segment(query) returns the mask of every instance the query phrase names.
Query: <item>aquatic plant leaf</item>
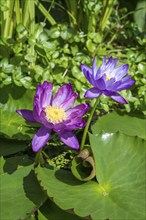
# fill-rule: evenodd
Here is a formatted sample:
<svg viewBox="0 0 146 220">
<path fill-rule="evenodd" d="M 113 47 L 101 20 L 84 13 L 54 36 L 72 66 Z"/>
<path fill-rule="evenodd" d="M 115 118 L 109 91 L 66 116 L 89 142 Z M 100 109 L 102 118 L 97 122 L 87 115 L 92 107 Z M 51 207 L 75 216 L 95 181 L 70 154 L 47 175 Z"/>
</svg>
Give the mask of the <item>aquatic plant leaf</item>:
<svg viewBox="0 0 146 220">
<path fill-rule="evenodd" d="M 58 169 L 37 167 L 35 171 L 42 187 L 46 190 L 47 193 L 60 208 L 64 210 L 72 210 L 81 217 L 91 216 L 91 219 L 96 220 L 103 220 L 107 219 L 118 220 L 127 220 L 131 219 L 135 220 L 140 219 L 144 220 L 146 218 L 145 205 L 145 195 L 146 197 L 145 186 L 146 181 L 145 174 L 146 161 L 145 158 L 146 148 L 144 145 L 144 141 L 140 138 L 117 133 L 114 134 L 110 133 L 106 133 L 98 135 L 90 135 L 91 145 L 95 162 L 97 181 L 81 182 L 74 177 L 70 171 Z"/>
</svg>

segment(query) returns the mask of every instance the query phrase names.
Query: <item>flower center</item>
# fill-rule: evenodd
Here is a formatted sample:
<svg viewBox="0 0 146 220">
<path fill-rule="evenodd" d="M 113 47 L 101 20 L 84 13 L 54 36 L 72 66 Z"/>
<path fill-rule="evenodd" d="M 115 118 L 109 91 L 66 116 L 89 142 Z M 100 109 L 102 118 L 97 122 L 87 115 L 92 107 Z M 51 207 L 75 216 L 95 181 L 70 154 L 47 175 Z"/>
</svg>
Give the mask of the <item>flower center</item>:
<svg viewBox="0 0 146 220">
<path fill-rule="evenodd" d="M 55 124 L 59 123 L 65 120 L 66 120 L 67 117 L 65 112 L 61 107 L 57 107 L 47 106 L 45 110 L 46 116 L 47 121 L 52 123 Z"/>
<path fill-rule="evenodd" d="M 105 80 L 107 81 L 111 79 L 111 77 L 110 76 L 106 76 L 106 79 Z"/>
</svg>

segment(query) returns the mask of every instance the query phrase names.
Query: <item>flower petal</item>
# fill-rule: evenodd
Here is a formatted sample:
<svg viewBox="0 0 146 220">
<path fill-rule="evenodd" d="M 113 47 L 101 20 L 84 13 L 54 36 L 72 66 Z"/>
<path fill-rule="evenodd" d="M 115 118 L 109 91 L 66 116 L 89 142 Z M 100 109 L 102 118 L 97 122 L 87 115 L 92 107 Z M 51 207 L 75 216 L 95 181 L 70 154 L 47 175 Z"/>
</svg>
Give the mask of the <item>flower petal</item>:
<svg viewBox="0 0 146 220">
<path fill-rule="evenodd" d="M 29 110 L 16 110 L 16 112 L 20 115 L 26 120 L 30 122 L 36 122 L 36 121 L 33 116 L 33 111 Z"/>
<path fill-rule="evenodd" d="M 50 137 L 51 129 L 49 129 L 44 126 L 42 126 L 35 135 L 32 141 L 32 148 L 34 152 L 36 152 L 40 150 L 45 144 L 46 146 L 46 144 Z"/>
<path fill-rule="evenodd" d="M 102 77 L 103 74 L 102 74 L 106 67 L 106 56 L 104 56 L 103 61 L 101 65 L 97 70 L 94 78 L 97 80 Z"/>
<path fill-rule="evenodd" d="M 66 127 L 65 123 L 61 122 L 63 123 L 54 124 L 53 129 L 55 132 L 59 132 L 61 130 L 65 130 L 66 128 Z"/>
<path fill-rule="evenodd" d="M 40 113 L 42 109 L 48 107 L 46 106 L 50 105 L 52 95 L 52 91 L 53 87 L 52 83 L 48 82 L 45 81 L 43 84 L 39 84 L 37 87 L 35 96 L 34 101 L 34 105 L 36 105 L 37 103 L 38 109 L 38 113 Z"/>
<path fill-rule="evenodd" d="M 43 85 L 43 91 L 41 99 L 43 100 L 41 100 L 42 108 L 45 108 L 50 105 L 51 100 L 52 96 L 52 91 L 53 87 L 52 83 L 44 82 Z"/>
<path fill-rule="evenodd" d="M 86 91 L 85 95 L 84 96 L 84 97 L 89 98 L 94 98 L 99 97 L 102 93 L 100 90 L 94 87 Z"/>
<path fill-rule="evenodd" d="M 111 78 L 111 79 L 106 81 L 105 84 L 106 82 L 106 90 L 113 91 L 115 92 L 118 91 L 118 86 L 121 85 L 121 81 L 115 81 L 115 78 Z"/>
<path fill-rule="evenodd" d="M 131 80 L 131 76 L 127 76 L 125 77 L 121 80 L 121 84 L 119 85 L 117 89 L 119 90 L 117 91 L 119 91 L 130 88 L 136 81 L 135 80 Z"/>
<path fill-rule="evenodd" d="M 45 119 L 45 114 L 41 107 L 40 108 L 40 104 L 38 100 L 36 101 L 35 99 L 34 102 L 33 116 L 37 122 L 42 123 Z"/>
<path fill-rule="evenodd" d="M 78 96 L 78 93 L 74 92 L 76 93 L 73 93 L 71 97 L 69 98 L 64 102 L 59 106 L 65 110 L 65 111 L 69 109 L 74 103 L 76 100 Z"/>
<path fill-rule="evenodd" d="M 127 104 L 127 102 L 122 96 L 115 92 L 108 91 L 104 91 L 104 94 L 107 96 L 109 96 L 114 100 L 122 104 Z"/>
<path fill-rule="evenodd" d="M 42 108 L 39 97 L 36 95 L 35 94 L 34 101 L 34 110 L 33 108 L 34 113 L 36 116 L 36 117 L 40 115 L 42 110 Z"/>
<path fill-rule="evenodd" d="M 62 131 L 64 132 L 59 132 L 57 133 L 63 143 L 64 143 L 68 146 L 74 149 L 78 150 L 79 148 L 79 143 L 76 137 L 72 132 L 68 131 Z"/>
<path fill-rule="evenodd" d="M 96 88 L 98 88 L 100 90 L 104 90 L 106 86 L 105 83 L 104 79 L 103 78 L 105 77 L 98 79 L 95 84 Z"/>
<path fill-rule="evenodd" d="M 96 59 L 94 58 L 92 62 L 92 74 L 95 79 L 96 75 L 98 68 L 96 65 Z"/>
<path fill-rule="evenodd" d="M 92 73 L 93 75 L 92 68 L 91 70 L 88 66 L 81 64 L 81 69 L 83 73 L 89 82 L 94 86 L 95 86 L 94 74 L 93 76 Z"/>
<path fill-rule="evenodd" d="M 112 95 L 111 98 L 116 101 L 122 104 L 128 104 L 128 103 L 123 97 L 118 94 L 114 94 L 116 95 Z"/>
<path fill-rule="evenodd" d="M 72 88 L 72 84 L 70 83 L 66 84 L 65 84 L 59 88 L 56 94 L 53 99 L 52 104 L 52 106 L 56 106 L 56 107 L 61 105 L 63 103 L 68 99 L 71 98 L 71 97 L 73 93 Z"/>
<path fill-rule="evenodd" d="M 127 73 L 129 69 L 129 68 L 128 64 L 123 64 L 125 65 L 121 65 L 117 67 L 113 70 L 111 75 L 116 78 L 117 81 L 121 80 Z"/>
<path fill-rule="evenodd" d="M 71 119 L 77 117 L 81 117 L 87 112 L 90 107 L 91 106 L 87 103 L 83 104 L 80 104 L 70 109 L 66 112 L 68 120 L 69 119 Z"/>
<path fill-rule="evenodd" d="M 85 121 L 81 118 L 79 117 L 75 117 L 77 118 L 73 118 L 72 120 L 69 120 L 63 123 L 66 125 L 66 130 L 69 130 L 70 131 L 82 128 L 86 126 L 86 121 Z"/>
</svg>

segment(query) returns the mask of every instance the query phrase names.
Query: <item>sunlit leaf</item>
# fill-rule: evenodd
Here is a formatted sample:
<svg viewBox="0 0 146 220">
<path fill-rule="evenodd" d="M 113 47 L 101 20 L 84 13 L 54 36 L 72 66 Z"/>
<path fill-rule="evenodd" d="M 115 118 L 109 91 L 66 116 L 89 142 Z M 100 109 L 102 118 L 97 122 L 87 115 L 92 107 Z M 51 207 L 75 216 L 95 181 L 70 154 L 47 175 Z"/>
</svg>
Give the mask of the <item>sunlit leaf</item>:
<svg viewBox="0 0 146 220">
<path fill-rule="evenodd" d="M 96 169 L 96 177 L 98 181 L 89 181 L 84 183 L 74 178 L 70 171 L 64 170 L 59 170 L 48 168 L 44 168 L 38 167 L 36 170 L 38 180 L 47 193 L 49 197 L 53 198 L 53 200 L 58 206 L 64 210 L 68 210 L 73 209 L 76 214 L 82 217 L 88 216 L 90 215 L 93 220 L 99 220 L 111 219 L 115 220 L 119 219 L 124 220 L 134 219 L 132 220 L 142 219 L 144 220 L 146 216 L 145 209 L 145 171 L 146 163 L 145 156 L 146 150 L 143 140 L 137 137 L 132 137 L 122 134 L 117 133 L 113 134 L 109 133 L 98 135 L 90 135 L 91 145 L 95 161 Z"/>
<path fill-rule="evenodd" d="M 92 130 L 94 134 L 97 134 L 101 132 L 101 131 L 108 132 L 114 132 L 119 131 L 122 133 L 132 136 L 138 136 L 138 137 L 146 139 L 146 118 L 142 117 L 142 118 L 130 115 L 124 114 L 126 115 L 115 113 L 117 112 L 113 112 L 113 113 L 106 114 L 105 116 L 100 117 L 92 127 Z"/>
</svg>

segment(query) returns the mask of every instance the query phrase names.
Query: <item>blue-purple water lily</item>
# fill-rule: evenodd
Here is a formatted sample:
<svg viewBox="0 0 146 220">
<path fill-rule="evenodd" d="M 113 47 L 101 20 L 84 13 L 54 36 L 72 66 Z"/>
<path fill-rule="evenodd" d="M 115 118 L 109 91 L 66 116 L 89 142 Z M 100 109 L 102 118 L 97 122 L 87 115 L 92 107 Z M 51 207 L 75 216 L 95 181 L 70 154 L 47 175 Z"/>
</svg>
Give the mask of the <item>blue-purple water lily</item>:
<svg viewBox="0 0 146 220">
<path fill-rule="evenodd" d="M 85 76 L 89 82 L 89 83 L 94 87 L 86 91 L 85 96 L 87 98 L 95 98 L 103 94 L 107 96 L 109 96 L 114 100 L 118 102 L 123 104 L 127 104 L 127 101 L 117 92 L 119 91 L 130 88 L 135 82 L 135 80 L 132 80 L 130 75 L 126 76 L 127 73 L 129 69 L 128 64 L 120 65 L 121 66 L 116 66 L 118 59 L 114 60 L 111 56 L 107 62 L 106 59 L 106 55 L 103 60 L 102 65 L 98 68 L 96 65 L 96 59 L 93 59 L 92 65 L 92 69 L 87 66 L 83 64 L 81 64 L 81 69 Z"/>
<path fill-rule="evenodd" d="M 73 130 L 85 127 L 86 123 L 81 117 L 87 112 L 89 108 L 89 104 L 80 104 L 74 107 L 72 107 L 75 102 L 77 98 L 78 94 L 72 90 L 72 86 L 70 83 L 62 85 L 58 90 L 55 96 L 53 98 L 52 95 L 53 85 L 49 82 L 45 82 L 37 86 L 36 93 L 34 97 L 33 110 L 17 110 L 16 112 L 22 116 L 26 120 L 30 122 L 38 122 L 42 124 L 42 126 L 35 135 L 32 141 L 32 148 L 35 153 L 44 146 L 48 141 L 50 137 L 52 130 L 57 133 L 62 142 L 63 142 L 70 147 L 74 149 L 79 149 L 79 145 L 78 141 L 76 137 L 72 132 Z"/>
</svg>

